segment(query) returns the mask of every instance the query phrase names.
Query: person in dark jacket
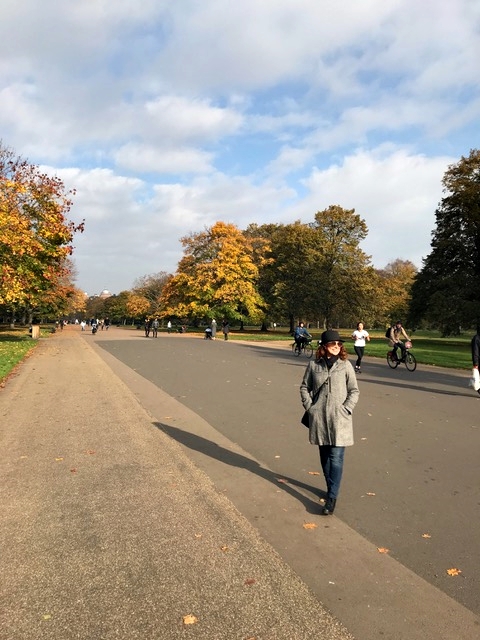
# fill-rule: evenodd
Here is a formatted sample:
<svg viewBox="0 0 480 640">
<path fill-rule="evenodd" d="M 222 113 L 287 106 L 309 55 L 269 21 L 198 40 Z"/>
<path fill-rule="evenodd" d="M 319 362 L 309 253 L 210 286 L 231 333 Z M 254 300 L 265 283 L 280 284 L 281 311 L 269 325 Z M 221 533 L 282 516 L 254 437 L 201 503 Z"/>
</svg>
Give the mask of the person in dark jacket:
<svg viewBox="0 0 480 640">
<path fill-rule="evenodd" d="M 301 348 L 308 343 L 308 342 L 312 337 L 311 335 L 305 327 L 303 322 L 299 322 L 298 326 L 295 328 L 294 335 L 294 340 L 297 345 Z"/>
<path fill-rule="evenodd" d="M 480 325 L 478 325 L 476 329 L 476 333 L 473 337 L 471 341 L 471 350 L 472 362 L 474 373 L 474 388 L 480 396 L 479 376 L 475 372 L 475 370 L 478 371 L 480 363 Z"/>
<path fill-rule="evenodd" d="M 315 361 L 308 364 L 300 387 L 301 400 L 309 418 L 309 442 L 319 446 L 321 464 L 327 487 L 327 497 L 322 511 L 323 515 L 330 515 L 334 512 L 342 478 L 345 447 L 354 444 L 352 414 L 359 397 L 359 389 L 353 367 L 349 361 L 342 340 L 336 330 L 323 331 Z"/>
<path fill-rule="evenodd" d="M 222 323 L 222 331 L 224 335 L 224 340 L 228 340 L 229 339 L 229 335 L 230 327 L 228 320 L 224 319 Z"/>
</svg>

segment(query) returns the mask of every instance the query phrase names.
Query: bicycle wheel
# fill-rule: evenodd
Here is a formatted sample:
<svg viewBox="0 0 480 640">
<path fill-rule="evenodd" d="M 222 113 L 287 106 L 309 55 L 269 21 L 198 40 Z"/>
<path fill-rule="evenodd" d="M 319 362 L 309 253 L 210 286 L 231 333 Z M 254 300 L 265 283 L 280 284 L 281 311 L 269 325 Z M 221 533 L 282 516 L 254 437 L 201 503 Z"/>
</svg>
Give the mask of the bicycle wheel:
<svg viewBox="0 0 480 640">
<path fill-rule="evenodd" d="M 393 357 L 393 354 L 390 350 L 387 354 L 387 362 L 390 368 L 394 369 L 397 368 L 399 363 L 398 360 Z"/>
<path fill-rule="evenodd" d="M 405 364 L 407 369 L 412 372 L 415 371 L 417 364 L 415 356 L 409 352 L 406 355 Z"/>
<path fill-rule="evenodd" d="M 313 354 L 313 349 L 311 345 L 309 344 L 305 346 L 304 351 L 304 352 L 307 357 L 307 358 L 311 358 Z"/>
</svg>

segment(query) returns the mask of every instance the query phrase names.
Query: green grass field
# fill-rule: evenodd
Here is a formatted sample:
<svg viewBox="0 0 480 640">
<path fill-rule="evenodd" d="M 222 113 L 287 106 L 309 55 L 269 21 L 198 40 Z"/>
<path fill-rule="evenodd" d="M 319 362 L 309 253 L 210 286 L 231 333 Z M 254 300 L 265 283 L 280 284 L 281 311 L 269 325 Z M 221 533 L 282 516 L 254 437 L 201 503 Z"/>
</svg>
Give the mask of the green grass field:
<svg viewBox="0 0 480 640">
<path fill-rule="evenodd" d="M 0 383 L 2 383 L 5 379 L 14 369 L 37 345 L 38 341 L 31 338 L 27 328 L 12 329 L 0 328 Z"/>
<path fill-rule="evenodd" d="M 419 331 L 411 335 L 413 345 L 411 350 L 419 363 L 442 367 L 465 369 L 471 368 L 471 361 L 470 342 L 473 334 L 446 338 L 441 338 L 439 334 L 434 332 L 423 332 Z M 285 331 L 277 330 L 263 334 L 259 331 L 249 330 L 242 333 L 232 329 L 229 338 L 233 340 L 256 340 L 260 341 L 279 340 L 292 343 L 294 339 Z M 387 352 L 390 348 L 384 335 L 384 331 L 370 331 L 371 340 L 366 346 L 365 355 L 382 358 L 386 358 Z M 354 354 L 353 341 L 350 337 L 352 330 L 344 329 L 339 329 L 340 336 L 345 339 L 345 345 L 349 353 Z M 315 345 L 323 332 L 310 329 Z"/>
</svg>

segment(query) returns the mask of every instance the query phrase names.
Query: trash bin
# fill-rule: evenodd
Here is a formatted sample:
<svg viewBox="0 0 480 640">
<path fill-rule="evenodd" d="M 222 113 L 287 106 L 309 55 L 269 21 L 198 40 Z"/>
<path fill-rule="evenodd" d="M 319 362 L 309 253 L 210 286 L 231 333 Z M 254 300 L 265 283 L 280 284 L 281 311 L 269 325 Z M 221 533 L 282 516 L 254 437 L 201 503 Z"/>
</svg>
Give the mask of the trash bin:
<svg viewBox="0 0 480 640">
<path fill-rule="evenodd" d="M 31 330 L 31 335 L 32 339 L 39 339 L 40 335 L 40 326 L 38 325 L 32 325 Z"/>
</svg>

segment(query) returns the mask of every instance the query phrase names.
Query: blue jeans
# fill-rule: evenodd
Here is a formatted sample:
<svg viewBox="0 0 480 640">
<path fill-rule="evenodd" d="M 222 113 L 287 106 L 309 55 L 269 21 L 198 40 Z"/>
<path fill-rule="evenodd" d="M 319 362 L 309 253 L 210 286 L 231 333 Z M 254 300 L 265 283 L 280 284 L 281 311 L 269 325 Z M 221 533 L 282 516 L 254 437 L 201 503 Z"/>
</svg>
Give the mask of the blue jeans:
<svg viewBox="0 0 480 640">
<path fill-rule="evenodd" d="M 337 499 L 340 487 L 342 477 L 345 447 L 341 447 L 326 445 L 320 445 L 319 448 L 321 464 L 327 486 L 327 498 Z"/>
</svg>

